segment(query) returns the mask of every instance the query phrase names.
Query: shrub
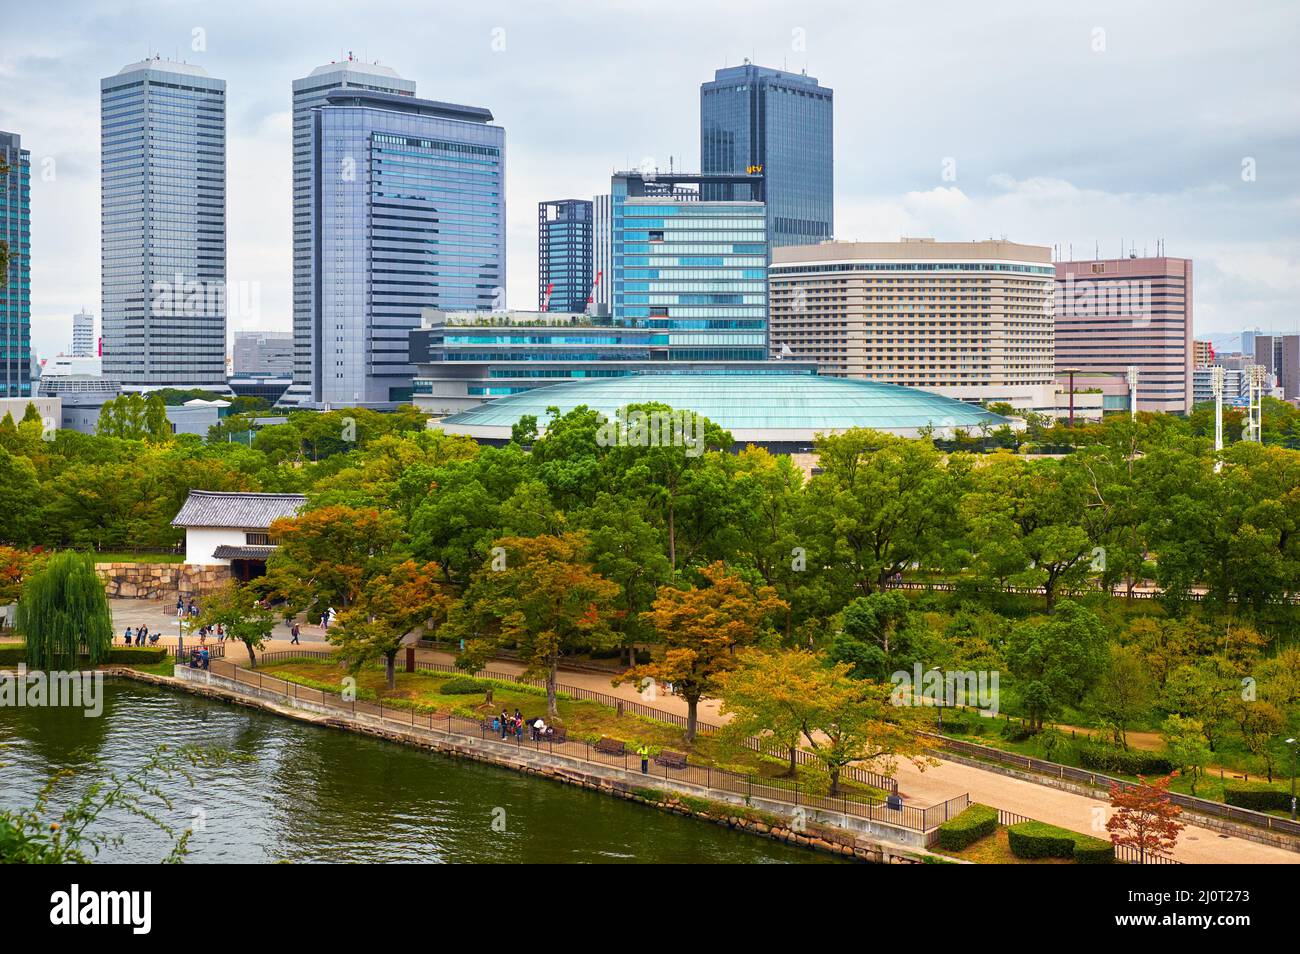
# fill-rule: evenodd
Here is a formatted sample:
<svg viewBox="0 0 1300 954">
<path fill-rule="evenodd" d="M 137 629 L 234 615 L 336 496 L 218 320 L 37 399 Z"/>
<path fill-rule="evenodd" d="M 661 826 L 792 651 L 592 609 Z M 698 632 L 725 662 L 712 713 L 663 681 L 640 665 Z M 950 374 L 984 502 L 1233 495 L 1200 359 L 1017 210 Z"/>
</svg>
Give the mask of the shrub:
<svg viewBox="0 0 1300 954">
<path fill-rule="evenodd" d="M 1072 858 L 1074 851 L 1075 833 L 1046 823 L 1028 820 L 1008 827 L 1008 843 L 1011 851 L 1016 857 L 1024 859 L 1059 858 Z"/>
<path fill-rule="evenodd" d="M 1079 761 L 1082 767 L 1101 772 L 1131 776 L 1144 775 L 1168 775 L 1174 768 L 1167 756 L 1139 750 L 1126 750 L 1118 747 L 1095 742 L 1084 742 L 1077 746 Z"/>
<path fill-rule="evenodd" d="M 996 809 L 979 803 L 974 803 L 954 818 L 939 826 L 939 844 L 941 848 L 952 851 L 958 851 L 994 832 L 997 826 L 998 814 Z"/>
<path fill-rule="evenodd" d="M 1027 821 L 1008 827 L 1008 845 L 1015 856 L 1024 859 L 1059 858 L 1073 860 L 1077 863 L 1088 864 L 1114 863 L 1114 846 L 1108 841 L 1068 830 L 1038 821 Z"/>
<path fill-rule="evenodd" d="M 1028 740 L 1034 735 L 1034 730 L 1025 724 L 1008 720 L 1003 726 L 1000 733 L 1003 738 L 1011 742 L 1022 742 Z"/>
<path fill-rule="evenodd" d="M 485 694 L 487 686 L 483 681 L 470 677 L 458 676 L 447 680 L 440 686 L 439 693 L 445 695 L 462 695 Z"/>
<path fill-rule="evenodd" d="M 1235 782 L 1224 786 L 1224 800 L 1227 804 L 1237 807 L 1264 812 L 1272 810 L 1290 810 L 1290 796 L 1288 791 L 1262 783 Z"/>
<path fill-rule="evenodd" d="M 112 647 L 102 661 L 104 664 L 127 665 L 146 665 L 160 662 L 167 657 L 169 650 L 163 647 Z M 14 667 L 26 661 L 26 646 L 22 643 L 0 644 L 0 667 Z M 88 665 L 88 657 L 83 655 L 79 657 L 78 665 Z"/>
<path fill-rule="evenodd" d="M 1110 864 L 1115 862 L 1114 844 L 1107 840 L 1084 835 L 1080 835 L 1075 837 L 1073 856 L 1075 862 L 1081 864 Z"/>
</svg>

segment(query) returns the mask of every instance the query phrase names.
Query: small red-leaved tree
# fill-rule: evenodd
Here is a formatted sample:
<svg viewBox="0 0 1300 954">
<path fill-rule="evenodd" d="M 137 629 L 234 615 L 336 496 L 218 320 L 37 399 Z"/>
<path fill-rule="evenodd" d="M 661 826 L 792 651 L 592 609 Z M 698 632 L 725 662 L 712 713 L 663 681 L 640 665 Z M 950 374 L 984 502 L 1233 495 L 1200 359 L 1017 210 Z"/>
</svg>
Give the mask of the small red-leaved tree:
<svg viewBox="0 0 1300 954">
<path fill-rule="evenodd" d="M 1169 857 L 1176 845 L 1178 836 L 1185 826 L 1178 818 L 1181 813 L 1181 807 L 1173 803 L 1167 790 L 1176 772 L 1151 782 L 1139 775 L 1139 785 L 1125 788 L 1113 783 L 1111 787 L 1111 805 L 1115 812 L 1106 824 L 1114 845 L 1131 847 L 1137 851 L 1140 863 L 1145 863 L 1149 857 Z"/>
</svg>

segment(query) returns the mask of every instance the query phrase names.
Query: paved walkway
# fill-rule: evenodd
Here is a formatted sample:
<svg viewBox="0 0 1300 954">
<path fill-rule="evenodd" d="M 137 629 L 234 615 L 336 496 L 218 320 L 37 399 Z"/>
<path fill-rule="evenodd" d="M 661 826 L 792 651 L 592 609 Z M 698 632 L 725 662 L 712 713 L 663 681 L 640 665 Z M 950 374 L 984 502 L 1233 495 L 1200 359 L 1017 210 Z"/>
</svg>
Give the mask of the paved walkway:
<svg viewBox="0 0 1300 954">
<path fill-rule="evenodd" d="M 922 771 L 902 760 L 895 773 L 904 802 L 925 807 L 967 792 L 973 800 L 1076 831 L 1106 835 L 1093 829 L 1096 808 L 1102 810 L 1101 825 L 1111 813 L 1107 802 L 942 759 L 939 765 Z M 1182 834 L 1174 858 L 1187 863 L 1245 863 L 1300 864 L 1300 854 L 1190 825 Z M 165 634 L 161 641 L 174 646 L 177 632 L 174 603 L 169 607 L 160 601 L 111 600 L 118 643 L 125 626 L 144 624 Z M 609 677 L 589 672 L 561 671 L 559 680 L 562 684 L 586 688 L 685 715 L 687 706 L 683 699 L 660 692 L 652 698 L 643 697 L 633 685 L 611 686 Z M 301 646 L 314 649 L 329 648 L 320 626 L 301 626 Z M 263 652 L 291 649 L 288 627 L 279 623 Z M 724 722 L 716 700 L 703 700 L 699 707 L 699 720 L 716 724 Z M 454 657 L 444 652 L 418 650 L 417 659 L 450 664 Z M 488 668 L 518 675 L 524 667 L 510 660 L 493 660 Z M 226 642 L 227 659 L 237 663 L 248 661 L 242 644 Z"/>
</svg>

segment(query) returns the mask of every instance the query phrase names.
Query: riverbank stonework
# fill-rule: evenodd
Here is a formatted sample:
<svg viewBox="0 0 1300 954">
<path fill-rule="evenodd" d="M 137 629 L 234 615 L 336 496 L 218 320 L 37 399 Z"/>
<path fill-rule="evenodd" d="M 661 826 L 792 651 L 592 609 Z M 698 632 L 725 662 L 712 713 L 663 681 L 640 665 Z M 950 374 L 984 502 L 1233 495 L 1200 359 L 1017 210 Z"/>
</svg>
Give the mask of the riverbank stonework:
<svg viewBox="0 0 1300 954">
<path fill-rule="evenodd" d="M 197 596 L 215 590 L 231 579 L 230 566 L 169 563 L 97 563 L 94 568 L 105 586 L 108 598 L 174 599 L 178 593 Z"/>
<path fill-rule="evenodd" d="M 788 814 L 789 806 L 767 801 L 755 807 L 707 797 L 709 790 L 683 785 L 690 792 L 641 787 L 640 782 L 666 783 L 663 778 L 650 779 L 612 767 L 594 765 L 483 740 L 462 739 L 419 731 L 367 717 L 286 704 L 276 695 L 199 670 L 177 667 L 177 677 L 170 678 L 117 667 L 108 670 L 114 674 L 252 708 L 324 727 L 335 728 L 497 766 L 635 802 L 657 810 L 695 818 L 758 836 L 856 861 L 884 864 L 915 864 L 938 860 L 953 863 L 920 847 L 894 843 L 873 833 L 830 824 L 826 814 L 812 809 L 797 819 Z"/>
</svg>

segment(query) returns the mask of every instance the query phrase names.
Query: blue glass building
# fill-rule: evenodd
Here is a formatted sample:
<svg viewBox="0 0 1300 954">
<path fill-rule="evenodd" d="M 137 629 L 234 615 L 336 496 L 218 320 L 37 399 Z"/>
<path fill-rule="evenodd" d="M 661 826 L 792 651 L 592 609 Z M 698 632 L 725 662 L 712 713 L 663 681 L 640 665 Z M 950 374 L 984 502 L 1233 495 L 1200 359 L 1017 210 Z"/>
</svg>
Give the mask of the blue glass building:
<svg viewBox="0 0 1300 954">
<path fill-rule="evenodd" d="M 768 252 L 762 176 L 741 174 L 719 176 L 625 172 L 613 175 L 611 188 L 613 280 L 612 317 L 616 325 L 657 329 L 667 333 L 667 361 L 753 361 L 767 358 L 767 276 Z M 749 193 L 743 200 L 702 201 L 700 189 L 723 188 L 734 194 Z"/>
<path fill-rule="evenodd" d="M 8 270 L 0 284 L 0 397 L 23 397 L 31 395 L 30 326 L 30 153 L 22 148 L 19 134 L 0 131 L 0 164 L 9 168 L 7 174 L 0 175 L 0 241 L 7 246 L 9 259 Z"/>
<path fill-rule="evenodd" d="M 295 405 L 310 398 L 313 362 L 311 349 L 313 312 L 312 292 L 314 285 L 312 273 L 312 109 L 325 104 L 327 95 L 333 91 L 346 88 L 414 97 L 416 82 L 403 78 L 391 67 L 355 60 L 349 52 L 347 59 L 316 67 L 308 76 L 292 81 L 293 142 L 293 312 L 294 346 L 293 384 L 281 399 L 282 405 Z"/>
<path fill-rule="evenodd" d="M 488 310 L 501 304 L 505 282 L 505 134 L 487 109 L 454 105 L 381 92 L 340 89 L 327 93 L 325 103 L 312 109 L 311 242 L 312 248 L 311 397 L 313 406 L 369 406 L 383 410 L 410 399 L 414 370 L 409 359 L 409 337 L 424 310 Z"/>
<path fill-rule="evenodd" d="M 569 199 L 538 203 L 538 306 L 541 311 L 583 312 L 586 308 L 593 278 L 593 203 L 588 200 Z"/>
<path fill-rule="evenodd" d="M 124 67 L 117 75 L 101 80 L 101 209 L 103 374 L 129 388 L 197 385 L 224 387 L 226 348 L 226 213 L 225 84 L 198 66 L 155 58 Z"/>
<path fill-rule="evenodd" d="M 812 244 L 834 237 L 833 121 L 833 92 L 808 75 L 746 64 L 716 71 L 714 81 L 702 83 L 700 114 L 701 169 L 702 173 L 730 173 L 759 172 L 764 176 L 770 240 L 773 246 Z M 705 199 L 734 198 L 734 186 L 705 186 Z"/>
</svg>

